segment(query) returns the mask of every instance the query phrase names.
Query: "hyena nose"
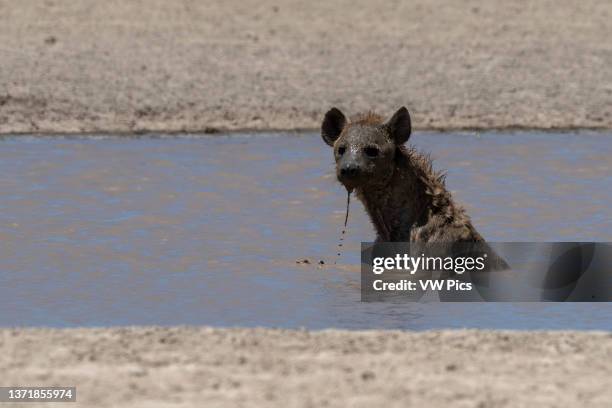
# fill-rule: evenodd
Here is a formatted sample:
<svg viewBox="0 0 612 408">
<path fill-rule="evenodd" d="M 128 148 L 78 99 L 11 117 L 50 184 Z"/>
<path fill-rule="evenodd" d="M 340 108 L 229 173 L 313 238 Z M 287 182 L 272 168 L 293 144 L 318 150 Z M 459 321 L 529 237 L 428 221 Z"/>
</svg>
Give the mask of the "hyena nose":
<svg viewBox="0 0 612 408">
<path fill-rule="evenodd" d="M 360 169 L 357 165 L 351 164 L 347 164 L 342 167 L 340 173 L 341 171 L 341 176 L 348 177 L 354 177 L 358 175 L 360 171 Z"/>
</svg>

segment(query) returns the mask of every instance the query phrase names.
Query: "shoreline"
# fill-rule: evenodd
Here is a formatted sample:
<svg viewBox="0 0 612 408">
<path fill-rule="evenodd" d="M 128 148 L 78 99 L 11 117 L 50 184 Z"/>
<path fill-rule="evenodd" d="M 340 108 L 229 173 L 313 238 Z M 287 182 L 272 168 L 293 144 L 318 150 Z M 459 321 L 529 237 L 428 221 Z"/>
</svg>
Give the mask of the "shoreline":
<svg viewBox="0 0 612 408">
<path fill-rule="evenodd" d="M 612 369 L 608 363 L 612 352 L 612 333 L 604 332 L 452 330 L 415 332 L 399 331 L 294 330 L 193 327 L 124 327 L 118 328 L 60 329 L 0 329 L 0 343 L 4 352 L 0 356 L 0 367 L 5 385 L 76 386 L 78 403 L 99 406 L 193 406 L 206 402 L 207 406 L 369 406 L 412 404 L 431 407 L 462 406 L 526 406 L 535 404 L 542 407 L 565 406 L 607 406 L 612 396 L 612 391 L 607 385 Z"/>
<path fill-rule="evenodd" d="M 220 129 L 215 128 L 213 132 L 209 129 L 185 131 L 179 130 L 169 130 L 159 131 L 146 129 L 133 132 L 129 131 L 102 131 L 80 132 L 18 132 L 0 133 L 0 138 L 38 137 L 43 138 L 108 138 L 150 138 L 213 137 L 222 137 L 246 135 L 250 136 L 287 134 L 297 136 L 320 133 L 320 128 L 305 128 L 293 129 L 289 128 L 273 129 L 256 129 L 252 128 Z M 528 132 L 546 134 L 588 133 L 606 135 L 612 132 L 612 128 L 586 128 L 582 127 L 542 128 L 506 127 L 496 128 L 421 128 L 413 127 L 411 132 L 416 133 L 432 134 L 455 133 L 459 134 L 470 133 L 495 133 L 499 135 Z"/>
</svg>

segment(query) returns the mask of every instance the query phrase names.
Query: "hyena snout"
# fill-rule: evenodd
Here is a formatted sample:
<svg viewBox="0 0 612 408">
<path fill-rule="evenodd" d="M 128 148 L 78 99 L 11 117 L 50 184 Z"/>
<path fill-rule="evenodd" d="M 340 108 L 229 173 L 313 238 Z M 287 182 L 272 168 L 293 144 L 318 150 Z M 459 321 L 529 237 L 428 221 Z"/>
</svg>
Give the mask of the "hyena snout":
<svg viewBox="0 0 612 408">
<path fill-rule="evenodd" d="M 349 163 L 344 165 L 340 168 L 340 175 L 344 178 L 348 178 L 346 179 L 358 177 L 361 173 L 362 171 L 360 166 L 356 164 Z"/>
<path fill-rule="evenodd" d="M 363 164 L 358 161 L 347 161 L 349 160 L 338 163 L 337 174 L 338 179 L 347 189 L 352 189 L 364 183 L 368 176 Z"/>
</svg>

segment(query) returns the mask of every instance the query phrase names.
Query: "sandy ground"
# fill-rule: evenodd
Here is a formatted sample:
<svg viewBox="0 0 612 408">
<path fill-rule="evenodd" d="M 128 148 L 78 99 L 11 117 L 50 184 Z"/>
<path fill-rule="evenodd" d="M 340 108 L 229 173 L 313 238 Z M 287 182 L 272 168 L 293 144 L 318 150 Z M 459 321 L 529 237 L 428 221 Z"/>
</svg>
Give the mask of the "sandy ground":
<svg viewBox="0 0 612 408">
<path fill-rule="evenodd" d="M 230 0 L 192 1 L 138 0 L 122 1 L 0 0 L 0 132 L 77 132 L 200 131 L 219 129 L 279 129 L 318 128 L 322 113 L 333 104 L 351 112 L 373 108 L 388 114 L 404 103 L 412 111 L 416 128 L 589 127 L 612 128 L 612 1 L 551 0 L 534 2 L 498 0 L 464 1 L 430 0 L 376 2 L 364 0 L 343 0 L 324 2 L 261 0 Z"/>
<path fill-rule="evenodd" d="M 612 377 L 612 333 L 447 331 L 414 333 L 404 332 L 295 331 L 263 329 L 157 328 L 118 328 L 114 329 L 60 329 L 0 330 L 0 370 L 3 384 L 20 385 L 77 386 L 77 406 L 162 407 L 173 406 L 348 407 L 415 406 L 428 407 L 483 407 L 609 407 L 612 396 L 610 381 Z"/>
</svg>

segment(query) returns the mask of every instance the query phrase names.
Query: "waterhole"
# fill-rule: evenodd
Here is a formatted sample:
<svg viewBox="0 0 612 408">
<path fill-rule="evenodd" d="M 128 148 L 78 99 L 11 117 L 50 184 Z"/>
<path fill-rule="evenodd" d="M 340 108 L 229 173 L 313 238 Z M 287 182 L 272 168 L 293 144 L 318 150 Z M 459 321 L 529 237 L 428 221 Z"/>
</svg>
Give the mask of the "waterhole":
<svg viewBox="0 0 612 408">
<path fill-rule="evenodd" d="M 353 199 L 347 234 L 341 234 L 346 210 L 346 190 L 335 181 L 332 152 L 315 133 L 292 134 L 280 133 L 174 137 L 4 137 L 0 142 L 0 326 L 201 325 L 370 329 L 375 328 L 423 329 L 463 327 L 526 329 L 612 329 L 612 306 L 608 304 L 385 304 L 360 302 L 359 242 L 373 240 L 375 235 L 360 203 Z M 436 168 L 448 169 L 447 183 L 455 198 L 465 205 L 477 229 L 490 241 L 612 241 L 612 139 L 610 134 L 586 132 L 562 133 L 521 132 L 443 133 L 416 133 L 410 141 L 433 156 Z M 343 237 L 340 257 L 336 256 L 339 233 Z M 295 263 L 306 258 L 310 263 Z"/>
</svg>

